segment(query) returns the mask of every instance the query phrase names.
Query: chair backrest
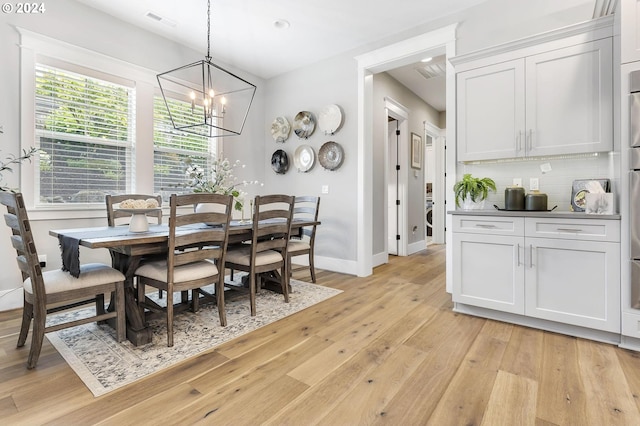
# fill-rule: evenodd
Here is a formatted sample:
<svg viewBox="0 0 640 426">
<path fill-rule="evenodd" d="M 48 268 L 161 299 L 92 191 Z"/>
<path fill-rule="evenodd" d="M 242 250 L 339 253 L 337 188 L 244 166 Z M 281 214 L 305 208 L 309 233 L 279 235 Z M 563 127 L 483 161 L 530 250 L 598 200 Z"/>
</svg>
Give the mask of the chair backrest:
<svg viewBox="0 0 640 426">
<path fill-rule="evenodd" d="M 317 221 L 319 211 L 320 197 L 312 196 L 296 196 L 295 198 L 293 216 L 293 220 L 299 219 L 302 220 Z M 299 234 L 295 236 L 301 239 L 304 235 L 309 238 L 311 245 L 315 239 L 316 225 L 312 226 L 307 226 L 300 228 Z"/>
<path fill-rule="evenodd" d="M 256 196 L 254 202 L 252 244 L 252 255 L 267 250 L 276 250 L 281 252 L 285 258 L 286 256 L 287 245 L 290 234 L 291 226 L 291 220 L 293 216 L 294 196 L 275 194 L 274 195 Z"/>
<path fill-rule="evenodd" d="M 216 261 L 219 271 L 224 271 L 224 264 L 228 242 L 229 226 L 233 205 L 233 196 L 207 193 L 182 194 L 171 194 L 170 201 L 169 232 L 167 263 L 168 269 L 168 280 L 173 281 L 173 268 L 179 266 L 207 259 Z M 196 204 L 208 204 L 212 211 L 200 212 L 195 212 Z"/>
<path fill-rule="evenodd" d="M 33 293 L 35 300 L 41 300 L 46 304 L 46 299 L 44 283 L 42 276 L 42 270 L 38 260 L 38 256 L 34 240 L 23 197 L 21 193 L 4 192 L 0 191 L 0 204 L 6 205 L 7 211 L 4 215 L 6 224 L 12 229 L 11 242 L 17 253 L 17 262 L 22 274 L 23 280 L 31 278 Z"/>
<path fill-rule="evenodd" d="M 116 226 L 116 219 L 121 218 L 131 218 L 131 213 L 124 212 L 117 210 L 114 206 L 128 199 L 139 200 L 154 199 L 158 202 L 158 206 L 161 207 L 162 203 L 162 197 L 159 195 L 133 194 L 123 194 L 119 195 L 106 195 L 105 199 L 107 210 L 107 216 L 108 226 Z M 158 210 L 147 213 L 146 216 L 156 217 L 158 225 L 162 223 L 162 210 Z"/>
</svg>

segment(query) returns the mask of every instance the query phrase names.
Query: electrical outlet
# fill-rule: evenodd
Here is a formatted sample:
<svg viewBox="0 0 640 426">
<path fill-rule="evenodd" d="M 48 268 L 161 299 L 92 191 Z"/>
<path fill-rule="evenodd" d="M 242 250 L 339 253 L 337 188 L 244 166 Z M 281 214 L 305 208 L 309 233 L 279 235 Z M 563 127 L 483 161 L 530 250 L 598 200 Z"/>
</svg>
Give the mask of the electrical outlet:
<svg viewBox="0 0 640 426">
<path fill-rule="evenodd" d="M 522 187 L 522 179 L 520 178 L 513 178 L 513 186 L 515 186 Z"/>
<path fill-rule="evenodd" d="M 534 191 L 539 189 L 539 179 L 537 178 L 530 178 L 530 190 Z"/>
<path fill-rule="evenodd" d="M 329 192 L 329 186 L 327 185 L 322 185 L 322 186 L 321 190 L 322 194 L 328 194 Z"/>
<path fill-rule="evenodd" d="M 38 255 L 38 260 L 39 262 L 41 267 L 46 267 L 47 257 L 47 255 Z"/>
</svg>

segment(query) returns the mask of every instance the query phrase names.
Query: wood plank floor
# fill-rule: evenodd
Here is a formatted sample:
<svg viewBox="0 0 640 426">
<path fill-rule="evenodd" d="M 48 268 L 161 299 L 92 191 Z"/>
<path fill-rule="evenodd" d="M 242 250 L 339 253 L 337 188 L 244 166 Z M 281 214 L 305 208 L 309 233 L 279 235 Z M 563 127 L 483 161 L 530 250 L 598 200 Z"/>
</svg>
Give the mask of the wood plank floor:
<svg viewBox="0 0 640 426">
<path fill-rule="evenodd" d="M 640 425 L 640 354 L 610 345 L 453 313 L 450 295 L 445 292 L 445 246 L 431 245 L 427 251 L 403 258 L 392 258 L 389 264 L 377 268 L 371 277 L 360 278 L 320 270 L 318 283 L 345 291 L 338 296 L 131 385 L 95 399 L 46 339 L 37 369 L 29 372 L 25 367 L 28 348 L 15 349 L 19 324 L 17 312 L 0 313 L 0 424 L 50 424 L 69 425 L 82 424 L 124 425 L 132 424 L 327 425 L 613 425 Z M 307 272 L 299 271 L 293 277 L 307 279 Z"/>
</svg>

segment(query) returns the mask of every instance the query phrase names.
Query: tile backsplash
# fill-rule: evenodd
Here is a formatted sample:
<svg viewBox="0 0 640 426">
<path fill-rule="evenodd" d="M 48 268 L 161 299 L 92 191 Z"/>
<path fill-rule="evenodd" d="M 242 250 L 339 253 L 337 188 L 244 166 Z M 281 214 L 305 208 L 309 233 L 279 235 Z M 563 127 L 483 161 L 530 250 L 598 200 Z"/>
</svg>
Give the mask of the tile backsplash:
<svg viewBox="0 0 640 426">
<path fill-rule="evenodd" d="M 497 193 L 490 193 L 484 208 L 491 208 L 495 204 L 500 207 L 504 207 L 504 191 L 506 187 L 512 185 L 514 178 L 520 178 L 527 194 L 529 190 L 530 178 L 539 178 L 539 191 L 547 194 L 549 209 L 557 205 L 556 211 L 569 211 L 572 186 L 574 179 L 605 178 L 611 179 L 611 190 L 616 200 L 616 206 L 615 213 L 619 212 L 618 208 L 619 202 L 620 163 L 619 154 L 613 153 L 601 153 L 579 156 L 573 156 L 482 162 L 467 164 L 459 163 L 457 171 L 458 179 L 465 173 L 470 173 L 475 177 L 490 177 L 496 182 Z M 546 172 L 542 171 L 548 164 L 552 170 Z"/>
</svg>

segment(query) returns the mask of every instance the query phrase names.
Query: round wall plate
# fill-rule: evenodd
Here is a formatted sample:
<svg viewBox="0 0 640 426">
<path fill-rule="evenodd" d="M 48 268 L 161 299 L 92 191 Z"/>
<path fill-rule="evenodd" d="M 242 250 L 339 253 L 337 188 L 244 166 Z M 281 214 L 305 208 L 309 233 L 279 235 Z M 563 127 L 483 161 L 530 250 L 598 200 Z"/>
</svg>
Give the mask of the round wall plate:
<svg viewBox="0 0 640 426">
<path fill-rule="evenodd" d="M 344 158 L 344 152 L 340 144 L 333 141 L 330 141 L 323 144 L 320 149 L 318 154 L 318 158 L 320 163 L 322 167 L 328 170 L 335 170 L 340 167 Z"/>
<path fill-rule="evenodd" d="M 271 128 L 271 133 L 274 140 L 281 143 L 285 142 L 288 138 L 290 134 L 291 128 L 290 124 L 286 117 L 282 116 L 278 116 L 273 120 Z"/>
<path fill-rule="evenodd" d="M 284 174 L 288 170 L 289 164 L 288 156 L 284 150 L 279 149 L 275 151 L 272 155 L 271 161 L 272 169 L 278 174 Z"/>
<path fill-rule="evenodd" d="M 328 105 L 323 108 L 318 115 L 318 126 L 320 130 L 324 132 L 325 135 L 333 135 L 341 127 L 343 120 L 343 115 L 341 109 L 338 105 L 332 104 L 333 105 Z"/>
<path fill-rule="evenodd" d="M 315 161 L 315 155 L 314 151 L 312 147 L 308 145 L 300 145 L 296 150 L 294 156 L 294 164 L 299 172 L 306 172 L 310 170 L 313 166 Z"/>
<path fill-rule="evenodd" d="M 312 113 L 308 111 L 301 111 L 295 116 L 293 128 L 295 133 L 299 138 L 306 139 L 312 134 L 315 129 L 315 119 Z"/>
</svg>

